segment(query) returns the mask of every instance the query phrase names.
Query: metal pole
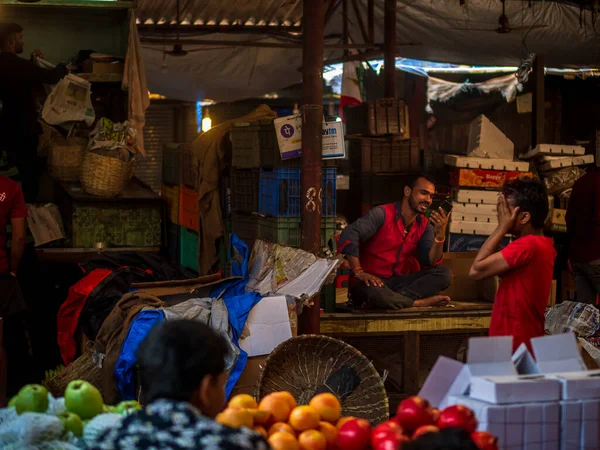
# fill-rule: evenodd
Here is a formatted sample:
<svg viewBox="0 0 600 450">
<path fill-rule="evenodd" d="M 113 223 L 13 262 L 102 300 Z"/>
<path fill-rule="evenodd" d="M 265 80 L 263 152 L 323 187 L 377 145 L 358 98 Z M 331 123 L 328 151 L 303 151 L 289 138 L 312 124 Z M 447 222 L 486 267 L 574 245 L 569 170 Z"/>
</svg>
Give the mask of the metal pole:
<svg viewBox="0 0 600 450">
<path fill-rule="evenodd" d="M 397 39 L 396 32 L 396 0 L 385 0 L 384 11 L 385 9 L 384 26 L 384 40 L 385 44 L 384 53 L 384 87 L 385 97 L 392 98 L 396 96 L 395 89 L 395 68 L 396 46 Z"/>
<path fill-rule="evenodd" d="M 301 200 L 302 248 L 307 251 L 316 254 L 320 251 L 321 215 L 322 130 L 323 110 L 323 81 L 322 77 L 324 50 L 324 0 L 303 0 L 304 23 L 303 42 L 303 104 L 301 112 L 302 116 L 302 167 Z M 319 298 L 317 297 L 313 306 L 309 308 L 305 308 L 299 318 L 299 331 L 303 334 L 318 333 L 320 316 Z"/>
</svg>

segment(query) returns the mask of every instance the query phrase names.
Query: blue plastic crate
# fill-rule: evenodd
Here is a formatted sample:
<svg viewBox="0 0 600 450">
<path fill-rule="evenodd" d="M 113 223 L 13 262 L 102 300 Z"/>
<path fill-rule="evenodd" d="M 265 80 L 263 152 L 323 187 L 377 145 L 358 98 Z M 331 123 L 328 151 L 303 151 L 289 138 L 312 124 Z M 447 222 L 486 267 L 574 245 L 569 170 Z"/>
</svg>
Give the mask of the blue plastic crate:
<svg viewBox="0 0 600 450">
<path fill-rule="evenodd" d="M 262 215 L 277 217 L 299 217 L 301 210 L 301 169 L 290 169 L 279 168 L 275 169 L 260 169 L 259 190 L 259 211 Z M 321 216 L 326 217 L 332 217 L 336 215 L 336 202 L 337 168 L 322 168 L 322 207 Z"/>
<path fill-rule="evenodd" d="M 336 216 L 336 201 L 337 197 L 336 193 L 337 185 L 337 168 L 322 168 L 322 206 L 321 215 L 324 217 L 332 217 Z"/>
<path fill-rule="evenodd" d="M 259 190 L 260 194 L 259 201 L 259 212 L 264 215 L 278 217 L 289 217 L 300 216 L 301 192 L 301 169 L 295 169 L 277 168 L 272 170 L 266 169 L 260 169 Z"/>
</svg>

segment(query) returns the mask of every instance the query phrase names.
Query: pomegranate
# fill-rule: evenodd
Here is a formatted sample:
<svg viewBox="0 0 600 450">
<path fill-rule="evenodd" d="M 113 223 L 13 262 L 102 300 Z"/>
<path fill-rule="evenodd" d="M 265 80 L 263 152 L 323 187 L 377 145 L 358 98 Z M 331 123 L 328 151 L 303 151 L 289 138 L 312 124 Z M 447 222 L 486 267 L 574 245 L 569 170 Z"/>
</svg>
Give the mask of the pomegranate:
<svg viewBox="0 0 600 450">
<path fill-rule="evenodd" d="M 405 431 L 411 433 L 418 428 L 424 425 L 430 425 L 434 424 L 433 412 L 429 402 L 418 396 L 412 396 L 404 400 L 399 404 L 395 421 L 400 424 Z"/>
<path fill-rule="evenodd" d="M 352 419 L 343 424 L 338 433 L 337 444 L 341 450 L 361 450 L 366 449 L 370 442 L 371 436 L 371 427 L 368 421 L 363 419 Z"/>
<path fill-rule="evenodd" d="M 498 450 L 498 441 L 497 437 L 486 431 L 478 431 L 471 434 L 471 438 L 476 445 L 479 450 Z"/>
<path fill-rule="evenodd" d="M 450 428 L 460 428 L 471 434 L 475 432 L 478 422 L 472 410 L 463 405 L 454 405 L 445 409 L 441 412 L 436 425 L 441 429 Z"/>
</svg>

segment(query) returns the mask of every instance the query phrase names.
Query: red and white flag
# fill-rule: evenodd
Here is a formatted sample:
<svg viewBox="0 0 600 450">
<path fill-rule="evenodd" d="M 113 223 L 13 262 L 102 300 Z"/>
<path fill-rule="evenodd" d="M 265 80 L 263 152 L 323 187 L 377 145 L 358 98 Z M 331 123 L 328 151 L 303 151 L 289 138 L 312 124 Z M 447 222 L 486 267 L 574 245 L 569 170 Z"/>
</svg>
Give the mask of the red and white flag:
<svg viewBox="0 0 600 450">
<path fill-rule="evenodd" d="M 343 107 L 360 105 L 362 102 L 361 94 L 358 77 L 358 70 L 360 66 L 360 61 L 354 61 L 350 62 L 344 62 L 343 67 L 341 95 L 339 106 L 339 115 L 345 123 L 343 112 Z"/>
</svg>

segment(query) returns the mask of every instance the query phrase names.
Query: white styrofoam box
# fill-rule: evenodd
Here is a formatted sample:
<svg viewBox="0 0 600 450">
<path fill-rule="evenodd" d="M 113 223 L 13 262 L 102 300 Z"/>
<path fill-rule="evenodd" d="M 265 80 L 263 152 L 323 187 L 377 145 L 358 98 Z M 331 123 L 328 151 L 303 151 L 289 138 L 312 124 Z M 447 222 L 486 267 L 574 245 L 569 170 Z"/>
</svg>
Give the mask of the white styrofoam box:
<svg viewBox="0 0 600 450">
<path fill-rule="evenodd" d="M 485 216 L 493 216 L 497 217 L 497 203 L 490 204 L 472 203 L 462 203 L 455 201 L 452 204 L 452 215 L 459 214 L 472 214 L 474 215 L 479 214 Z"/>
<path fill-rule="evenodd" d="M 561 446 L 561 450 L 581 450 L 582 444 L 582 404 L 578 401 L 560 401 L 561 409 L 560 434 Z"/>
<path fill-rule="evenodd" d="M 558 380 L 548 378 L 543 375 L 513 375 L 509 376 L 495 376 L 473 377 L 471 381 L 470 396 L 476 399 L 496 404 L 511 404 L 535 402 L 540 402 L 559 401 L 561 392 L 561 386 Z"/>
<path fill-rule="evenodd" d="M 572 333 L 559 334 L 539 337 L 531 339 L 531 345 L 536 358 L 536 362 L 538 369 L 538 373 L 542 373 L 547 374 L 552 373 L 575 372 L 588 370 L 579 352 L 575 335 Z"/>
<path fill-rule="evenodd" d="M 551 144 L 540 144 L 533 149 L 521 155 L 519 158 L 527 160 L 539 155 L 585 155 L 585 148 L 581 146 L 573 145 Z"/>
<path fill-rule="evenodd" d="M 589 401 L 582 401 L 582 442 L 584 450 L 600 449 L 600 427 L 598 426 L 600 422 L 600 400 L 597 399 Z"/>
<path fill-rule="evenodd" d="M 481 169 L 507 171 L 528 172 L 529 170 L 529 162 L 498 159 L 493 159 L 473 157 L 469 157 L 457 155 L 445 155 L 445 164 L 453 167 L 460 168 Z"/>
<path fill-rule="evenodd" d="M 506 407 L 506 414 L 505 418 L 506 425 L 505 430 L 505 446 L 510 449 L 522 449 L 524 441 L 525 417 L 525 408 L 521 405 L 510 405 Z"/>
<path fill-rule="evenodd" d="M 561 410 L 560 405 L 557 401 L 552 403 L 541 403 L 543 411 L 543 429 L 544 449 L 547 450 L 558 448 L 560 441 L 560 430 Z M 554 445 L 547 449 L 546 443 L 554 443 Z"/>
<path fill-rule="evenodd" d="M 459 189 L 461 190 L 456 191 L 456 202 L 460 203 L 481 204 L 494 205 L 494 208 L 497 204 L 498 198 L 498 192 L 477 190 Z"/>
<path fill-rule="evenodd" d="M 496 337 L 473 337 L 468 339 L 467 364 L 471 377 L 493 376 L 503 376 L 516 375 L 516 370 L 511 360 L 512 346 L 512 336 L 500 336 Z"/>
<path fill-rule="evenodd" d="M 440 356 L 432 368 L 423 385 L 419 393 L 422 398 L 426 398 L 434 407 L 441 408 L 448 406 L 446 401 L 447 397 L 455 395 L 463 395 L 468 389 L 469 374 L 467 366 L 458 361 L 448 358 L 444 356 Z"/>
<path fill-rule="evenodd" d="M 503 424 L 507 422 L 506 415 L 507 407 L 504 405 L 498 405 L 475 399 L 469 396 L 453 395 L 448 396 L 448 406 L 457 405 L 463 405 L 471 409 L 480 423 L 493 424 Z M 482 430 L 486 432 L 490 430 Z"/>
<path fill-rule="evenodd" d="M 594 155 L 584 155 L 582 156 L 578 156 L 566 158 L 562 158 L 555 160 L 551 160 L 544 163 L 538 166 L 538 170 L 542 172 L 563 168 L 568 167 L 592 164 L 594 163 Z"/>
<path fill-rule="evenodd" d="M 468 222 L 491 223 L 498 224 L 498 220 L 497 215 L 487 215 L 475 213 L 460 213 L 452 210 L 452 220 Z"/>
<path fill-rule="evenodd" d="M 548 377 L 555 378 L 561 382 L 562 388 L 562 400 L 600 399 L 600 370 L 594 370 L 592 371 L 558 373 L 548 374 Z"/>
<path fill-rule="evenodd" d="M 467 152 L 468 155 L 483 158 L 495 158 L 511 160 L 514 158 L 514 143 L 503 133 L 484 115 L 480 115 L 469 125 L 469 136 Z"/>
<path fill-rule="evenodd" d="M 543 411 L 542 404 L 523 404 L 525 417 L 524 420 L 524 436 L 523 440 L 529 449 L 531 445 L 543 443 Z"/>
<path fill-rule="evenodd" d="M 476 222 L 456 220 L 451 219 L 449 226 L 450 233 L 467 234 L 479 235 L 488 236 L 494 232 L 498 225 L 498 223 L 490 222 Z"/>
</svg>

